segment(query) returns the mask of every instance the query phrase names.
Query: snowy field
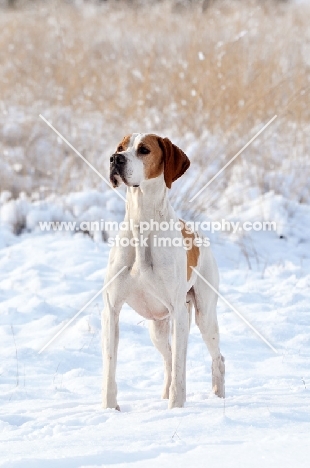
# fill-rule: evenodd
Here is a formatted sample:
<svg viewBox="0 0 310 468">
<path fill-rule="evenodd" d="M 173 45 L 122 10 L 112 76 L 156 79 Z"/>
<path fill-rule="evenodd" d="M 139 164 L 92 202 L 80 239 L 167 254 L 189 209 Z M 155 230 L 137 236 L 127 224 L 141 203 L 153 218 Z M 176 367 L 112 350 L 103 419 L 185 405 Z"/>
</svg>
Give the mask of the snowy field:
<svg viewBox="0 0 310 468">
<path fill-rule="evenodd" d="M 7 8 L 0 2 L 0 92 L 0 468 L 156 467 L 225 468 L 301 468 L 310 466 L 310 132 L 309 93 L 310 71 L 309 1 L 167 1 L 98 2 L 94 0 L 15 1 L 15 8 Z M 41 232 L 38 222 L 122 221 L 124 204 L 38 116 L 42 113 L 107 179 L 110 154 L 124 135 L 133 132 L 154 132 L 168 137 L 183 149 L 191 160 L 191 169 L 171 188 L 171 201 L 179 216 L 192 221 L 275 221 L 276 231 L 213 233 L 209 238 L 220 269 L 220 293 L 264 336 L 277 352 L 268 347 L 220 298 L 218 308 L 222 352 L 226 360 L 226 399 L 217 399 L 211 392 L 211 359 L 194 322 L 190 328 L 187 365 L 187 401 L 184 409 L 172 409 L 160 398 L 163 380 L 163 364 L 149 337 L 147 321 L 125 306 L 121 314 L 117 380 L 121 412 L 101 409 L 102 360 L 100 315 L 104 304 L 100 294 L 41 355 L 39 351 L 102 287 L 110 249 L 105 238 L 116 233 Z M 188 202 L 275 114 L 277 118 L 192 204 Z"/>
<path fill-rule="evenodd" d="M 129 308 L 124 308 L 121 314 L 121 336 L 117 375 L 121 412 L 100 409 L 101 383 L 100 314 L 103 303 L 100 295 L 61 336 L 39 356 L 38 351 L 102 286 L 108 253 L 107 245 L 82 234 L 29 232 L 16 237 L 4 226 L 1 231 L 0 269 L 1 309 L 1 399 L 0 428 L 1 434 L 0 467 L 101 467 L 105 466 L 168 467 L 173 463 L 178 466 L 219 467 L 250 466 L 308 467 L 310 454 L 309 436 L 310 428 L 310 312 L 310 265 L 309 244 L 310 208 L 269 196 L 243 207 L 244 219 L 257 219 L 255 206 L 283 214 L 284 239 L 275 232 L 252 233 L 246 240 L 247 257 L 237 241 L 229 236 L 214 236 L 212 244 L 220 268 L 221 280 L 220 291 L 265 337 L 279 352 L 275 355 L 220 299 L 218 307 L 222 351 L 226 359 L 226 402 L 210 394 L 211 385 L 210 358 L 196 326 L 192 323 L 187 360 L 187 402 L 184 409 L 167 410 L 167 401 L 160 400 L 163 372 L 161 358 L 151 344 L 146 322 Z"/>
</svg>

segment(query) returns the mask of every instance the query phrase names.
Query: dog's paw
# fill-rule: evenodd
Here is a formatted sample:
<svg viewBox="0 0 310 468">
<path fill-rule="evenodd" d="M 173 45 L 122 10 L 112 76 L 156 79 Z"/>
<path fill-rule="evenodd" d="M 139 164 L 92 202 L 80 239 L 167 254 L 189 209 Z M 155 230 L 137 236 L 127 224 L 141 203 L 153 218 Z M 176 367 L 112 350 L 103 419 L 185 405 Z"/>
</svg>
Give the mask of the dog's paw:
<svg viewBox="0 0 310 468">
<path fill-rule="evenodd" d="M 212 360 L 212 389 L 214 394 L 221 398 L 225 398 L 225 358 L 221 355 L 217 358 Z"/>
</svg>

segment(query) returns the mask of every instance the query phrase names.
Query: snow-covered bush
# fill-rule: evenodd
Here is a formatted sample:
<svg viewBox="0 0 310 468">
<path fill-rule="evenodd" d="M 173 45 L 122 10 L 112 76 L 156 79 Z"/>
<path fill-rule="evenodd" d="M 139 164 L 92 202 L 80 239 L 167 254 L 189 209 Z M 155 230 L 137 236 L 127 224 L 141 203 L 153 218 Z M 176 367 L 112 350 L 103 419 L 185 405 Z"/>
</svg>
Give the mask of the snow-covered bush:
<svg viewBox="0 0 310 468">
<path fill-rule="evenodd" d="M 31 200 L 37 192 L 41 201 L 55 194 L 62 196 L 70 193 L 94 190 L 101 192 L 105 203 L 108 189 L 99 177 L 38 117 L 42 114 L 108 179 L 109 156 L 122 136 L 133 131 L 154 132 L 169 137 L 187 152 L 192 162 L 190 170 L 173 188 L 171 195 L 174 204 L 180 212 L 193 216 L 203 213 L 227 213 L 252 198 L 271 192 L 300 203 L 310 203 L 309 175 L 310 119 L 308 100 L 310 54 L 307 4 L 252 1 L 243 2 L 213 2 L 205 9 L 202 2 L 189 2 L 190 7 L 175 9 L 172 2 L 141 2 L 138 10 L 123 2 L 27 2 L 13 10 L 3 10 L 0 16 L 1 43 L 7 60 L 0 70 L 1 91 L 0 112 L 0 191 L 9 190 L 15 200 L 24 191 Z M 279 118 L 190 205 L 189 200 L 276 113 Z M 11 202 L 2 216 L 13 218 L 16 232 L 28 221 L 16 215 L 20 202 Z M 29 225 L 33 225 L 35 215 L 30 214 Z M 125 21 L 127 28 L 119 28 Z"/>
</svg>

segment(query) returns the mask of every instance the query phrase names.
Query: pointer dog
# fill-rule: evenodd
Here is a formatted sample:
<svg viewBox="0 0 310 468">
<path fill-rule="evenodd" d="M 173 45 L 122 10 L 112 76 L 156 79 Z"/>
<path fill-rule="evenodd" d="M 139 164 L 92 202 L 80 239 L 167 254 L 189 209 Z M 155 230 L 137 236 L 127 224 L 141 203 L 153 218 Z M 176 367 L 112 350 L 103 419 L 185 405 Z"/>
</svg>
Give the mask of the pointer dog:
<svg viewBox="0 0 310 468">
<path fill-rule="evenodd" d="M 180 222 L 169 202 L 168 192 L 173 182 L 183 175 L 190 165 L 188 157 L 167 138 L 162 138 L 153 134 L 140 134 L 136 133 L 123 138 L 116 151 L 110 158 L 110 180 L 113 186 L 118 187 L 123 181 L 127 186 L 127 196 L 125 222 L 129 229 L 120 231 L 118 244 L 111 248 L 105 283 L 111 282 L 104 291 L 104 307 L 102 319 L 103 333 L 103 407 L 120 409 L 117 402 L 116 365 L 119 334 L 119 316 L 122 305 L 126 303 L 143 317 L 149 320 L 151 340 L 164 359 L 164 384 L 162 398 L 169 399 L 169 408 L 183 407 L 186 400 L 186 356 L 192 306 L 194 305 L 196 322 L 212 358 L 212 386 L 214 393 L 220 397 L 224 397 L 224 376 L 225 372 L 224 357 L 220 354 L 218 325 L 216 313 L 217 294 L 208 287 L 192 268 L 196 269 L 214 288 L 218 289 L 219 280 L 217 266 L 210 248 L 198 243 L 187 250 L 182 245 L 183 239 L 197 239 L 197 234 L 176 227 Z M 155 221 L 163 227 L 173 220 L 173 230 L 154 230 Z M 149 227 L 143 232 L 146 242 L 132 242 L 128 244 L 128 240 L 138 240 L 141 235 L 141 223 Z M 175 242 L 158 246 L 156 242 L 160 236 Z M 123 267 L 127 267 L 112 282 L 111 280 Z M 172 338 L 170 346 L 170 327 Z"/>
</svg>

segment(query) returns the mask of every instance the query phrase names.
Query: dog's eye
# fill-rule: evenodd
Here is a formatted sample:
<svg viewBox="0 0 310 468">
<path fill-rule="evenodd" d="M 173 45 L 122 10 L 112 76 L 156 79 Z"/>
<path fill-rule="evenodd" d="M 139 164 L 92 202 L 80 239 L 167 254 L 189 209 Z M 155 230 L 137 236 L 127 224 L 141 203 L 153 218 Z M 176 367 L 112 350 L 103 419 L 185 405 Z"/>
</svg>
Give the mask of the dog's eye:
<svg viewBox="0 0 310 468">
<path fill-rule="evenodd" d="M 117 152 L 122 152 L 123 150 L 123 146 L 121 145 L 120 144 L 117 148 Z"/>
<path fill-rule="evenodd" d="M 140 146 L 138 150 L 138 153 L 141 154 L 149 154 L 150 152 L 150 151 L 147 147 L 143 146 Z"/>
</svg>

